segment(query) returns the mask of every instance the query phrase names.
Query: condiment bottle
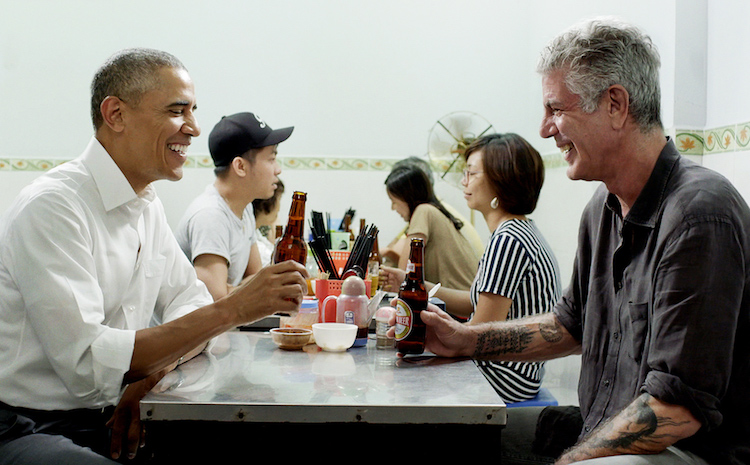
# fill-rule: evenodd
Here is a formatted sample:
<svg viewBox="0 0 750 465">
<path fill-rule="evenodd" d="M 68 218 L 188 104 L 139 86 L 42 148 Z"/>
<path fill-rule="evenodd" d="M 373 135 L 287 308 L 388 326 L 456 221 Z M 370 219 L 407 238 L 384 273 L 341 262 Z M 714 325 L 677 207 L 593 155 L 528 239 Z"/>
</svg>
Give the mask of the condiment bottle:
<svg viewBox="0 0 750 465">
<path fill-rule="evenodd" d="M 344 231 L 349 233 L 349 243 L 348 248 L 347 250 L 351 251 L 355 240 L 355 236 L 351 230 L 351 224 L 352 216 L 348 214 L 346 214 L 344 218 Z"/>
<path fill-rule="evenodd" d="M 377 349 L 393 349 L 394 345 L 394 340 L 386 335 L 389 328 L 389 322 L 394 310 L 390 307 L 385 306 L 379 308 L 376 312 L 375 318 L 376 320 L 376 345 Z"/>
<path fill-rule="evenodd" d="M 365 346 L 367 342 L 369 329 L 369 323 L 368 298 L 366 294 L 366 287 L 364 281 L 357 276 L 350 276 L 343 281 L 341 289 L 341 293 L 336 300 L 337 322 L 357 325 L 358 329 L 355 341 L 352 347 L 358 347 Z"/>
<path fill-rule="evenodd" d="M 410 254 L 406 269 L 407 273 L 406 278 L 401 286 L 396 305 L 396 326 L 395 335 L 397 351 L 403 354 L 420 354 L 424 352 L 425 342 L 425 326 L 421 318 L 421 312 L 427 308 L 428 296 L 424 283 L 423 267 L 424 263 L 424 241 L 420 238 L 412 238 L 410 246 Z"/>
<path fill-rule="evenodd" d="M 381 262 L 379 252 L 378 233 L 376 230 L 372 250 L 369 256 L 368 263 L 368 272 L 371 282 L 371 297 L 374 296 L 379 288 L 379 277 Z"/>
<path fill-rule="evenodd" d="M 273 258 L 274 263 L 278 263 L 292 259 L 305 266 L 307 255 L 307 247 L 303 235 L 305 211 L 306 193 L 298 191 L 294 193 L 287 226 L 282 237 L 276 244 Z"/>
</svg>

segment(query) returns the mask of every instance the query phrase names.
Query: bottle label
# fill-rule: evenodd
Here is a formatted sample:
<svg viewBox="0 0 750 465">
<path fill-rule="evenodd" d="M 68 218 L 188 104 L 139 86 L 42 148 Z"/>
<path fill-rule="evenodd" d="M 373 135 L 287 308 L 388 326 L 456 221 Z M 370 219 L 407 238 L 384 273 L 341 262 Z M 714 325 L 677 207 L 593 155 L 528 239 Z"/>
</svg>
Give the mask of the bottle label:
<svg viewBox="0 0 750 465">
<path fill-rule="evenodd" d="M 395 313 L 396 317 L 395 326 L 395 340 L 400 341 L 408 337 L 411 332 L 413 325 L 414 313 L 408 304 L 401 299 L 398 299 L 396 305 L 396 311 Z"/>
<path fill-rule="evenodd" d="M 405 270 L 407 274 L 411 272 L 415 271 L 415 265 L 409 260 L 406 265 Z"/>
<path fill-rule="evenodd" d="M 348 310 L 344 312 L 344 323 L 351 324 L 356 324 L 354 312 L 350 310 Z"/>
</svg>

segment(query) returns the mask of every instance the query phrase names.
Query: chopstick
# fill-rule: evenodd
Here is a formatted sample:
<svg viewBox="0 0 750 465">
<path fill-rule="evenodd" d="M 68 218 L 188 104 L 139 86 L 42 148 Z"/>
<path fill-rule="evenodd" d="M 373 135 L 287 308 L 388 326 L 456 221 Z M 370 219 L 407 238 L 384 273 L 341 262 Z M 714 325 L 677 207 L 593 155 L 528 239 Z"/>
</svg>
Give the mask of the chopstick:
<svg viewBox="0 0 750 465">
<path fill-rule="evenodd" d="M 323 273 L 328 273 L 331 278 L 338 280 L 340 278 L 331 258 L 330 252 L 318 238 L 313 238 L 309 243 L 312 252 L 315 258 L 319 268 Z"/>
<path fill-rule="evenodd" d="M 378 230 L 374 225 L 365 226 L 365 231 L 360 231 L 356 238 L 348 259 L 344 268 L 344 274 L 353 269 L 362 279 L 366 273 L 368 262 Z"/>
</svg>

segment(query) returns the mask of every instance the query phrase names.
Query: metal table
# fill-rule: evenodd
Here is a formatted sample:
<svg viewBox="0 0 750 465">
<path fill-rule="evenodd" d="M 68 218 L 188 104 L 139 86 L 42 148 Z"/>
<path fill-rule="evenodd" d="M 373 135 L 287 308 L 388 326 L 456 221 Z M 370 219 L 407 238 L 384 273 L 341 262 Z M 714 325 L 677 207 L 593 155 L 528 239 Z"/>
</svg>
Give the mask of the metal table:
<svg viewBox="0 0 750 465">
<path fill-rule="evenodd" d="M 341 353 L 323 352 L 314 344 L 309 344 L 301 351 L 284 351 L 275 346 L 268 332 L 232 331 L 217 337 L 209 351 L 182 365 L 174 372 L 167 375 L 141 402 L 141 418 L 165 445 L 171 440 L 183 442 L 192 434 L 200 443 L 210 444 L 213 451 L 224 450 L 240 438 L 254 437 L 267 444 L 279 437 L 288 442 L 289 434 L 308 439 L 309 445 L 336 434 L 409 434 L 425 430 L 428 434 L 461 435 L 475 431 L 499 433 L 506 421 L 506 406 L 471 360 L 444 359 L 429 355 L 400 359 L 393 349 L 377 349 L 372 338 L 366 347 L 353 348 Z M 225 447 L 217 446 L 222 440 Z"/>
</svg>

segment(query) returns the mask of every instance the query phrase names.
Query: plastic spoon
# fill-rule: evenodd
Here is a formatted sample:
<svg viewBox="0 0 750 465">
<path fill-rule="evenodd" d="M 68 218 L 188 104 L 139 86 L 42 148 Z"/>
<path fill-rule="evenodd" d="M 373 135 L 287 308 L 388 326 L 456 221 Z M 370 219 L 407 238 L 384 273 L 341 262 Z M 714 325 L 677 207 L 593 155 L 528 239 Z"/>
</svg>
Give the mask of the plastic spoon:
<svg viewBox="0 0 750 465">
<path fill-rule="evenodd" d="M 441 287 L 441 283 L 438 283 L 433 286 L 433 287 L 428 293 L 428 299 L 432 298 L 440 288 Z"/>
</svg>

